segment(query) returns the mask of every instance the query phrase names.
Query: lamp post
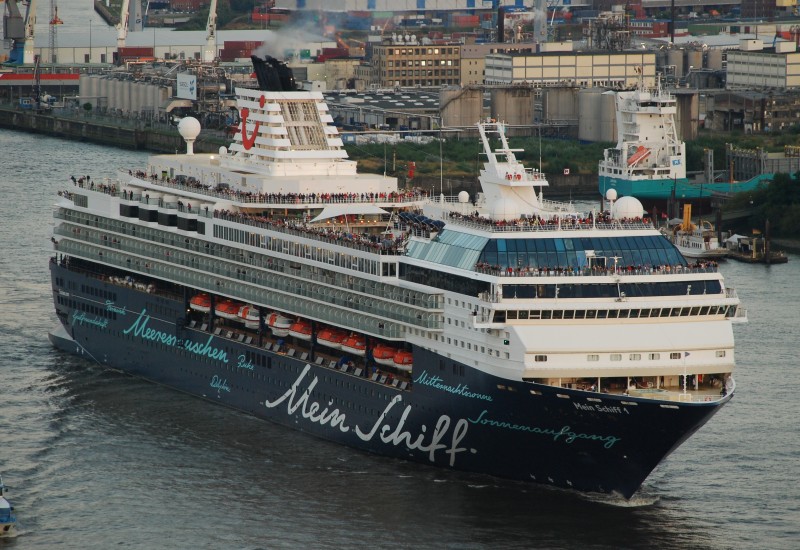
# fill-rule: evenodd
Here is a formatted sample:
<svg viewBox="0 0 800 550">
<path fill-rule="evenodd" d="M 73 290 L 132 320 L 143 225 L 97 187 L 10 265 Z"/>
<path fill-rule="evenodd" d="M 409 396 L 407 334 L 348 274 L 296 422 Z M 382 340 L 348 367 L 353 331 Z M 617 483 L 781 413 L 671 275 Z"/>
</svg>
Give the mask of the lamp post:
<svg viewBox="0 0 800 550">
<path fill-rule="evenodd" d="M 91 65 L 92 57 L 92 21 L 90 18 L 89 23 L 89 62 Z"/>
</svg>

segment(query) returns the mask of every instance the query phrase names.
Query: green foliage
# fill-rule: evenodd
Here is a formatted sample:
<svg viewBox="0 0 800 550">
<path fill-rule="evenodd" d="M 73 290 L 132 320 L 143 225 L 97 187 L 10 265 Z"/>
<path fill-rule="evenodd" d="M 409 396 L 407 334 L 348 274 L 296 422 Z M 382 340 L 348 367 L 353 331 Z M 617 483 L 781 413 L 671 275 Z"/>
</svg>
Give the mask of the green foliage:
<svg viewBox="0 0 800 550">
<path fill-rule="evenodd" d="M 92 103 L 88 102 L 87 102 L 82 105 L 82 108 L 87 112 L 91 111 L 93 107 Z"/>
<path fill-rule="evenodd" d="M 769 219 L 772 234 L 776 236 L 793 237 L 800 237 L 800 172 L 793 176 L 778 173 L 769 185 L 763 186 L 752 192 L 745 192 L 735 195 L 725 206 L 725 210 L 736 210 L 753 208 L 753 214 L 748 221 L 749 227 L 742 227 L 745 231 L 751 228 L 764 228 Z"/>
<path fill-rule="evenodd" d="M 602 156 L 603 149 L 610 147 L 608 143 L 581 144 L 575 141 L 552 139 L 525 138 L 513 138 L 508 141 L 511 148 L 525 150 L 516 154 L 518 159 L 530 168 L 539 168 L 539 149 L 541 144 L 541 159 L 543 171 L 547 174 L 561 174 L 564 168 L 569 168 L 572 174 L 596 174 L 598 161 Z M 416 162 L 417 172 L 422 175 L 439 174 L 439 144 L 435 141 L 427 144 L 405 143 L 383 145 L 383 144 L 348 145 L 346 149 L 352 159 L 362 161 L 371 159 L 382 167 L 384 155 L 390 171 L 395 155 L 398 171 L 410 161 Z M 477 138 L 447 139 L 442 146 L 444 173 L 450 176 L 476 176 L 485 159 L 482 154 L 482 148 Z M 492 143 L 496 148 L 500 143 Z"/>
</svg>

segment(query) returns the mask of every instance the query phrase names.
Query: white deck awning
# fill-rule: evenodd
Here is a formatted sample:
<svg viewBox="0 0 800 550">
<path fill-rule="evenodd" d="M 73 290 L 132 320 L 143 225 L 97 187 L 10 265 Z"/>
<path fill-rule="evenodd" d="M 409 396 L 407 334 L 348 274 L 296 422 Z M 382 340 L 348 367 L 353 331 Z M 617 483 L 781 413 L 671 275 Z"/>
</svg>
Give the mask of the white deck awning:
<svg viewBox="0 0 800 550">
<path fill-rule="evenodd" d="M 354 203 L 349 203 L 345 204 L 338 204 L 325 207 L 320 214 L 310 221 L 311 223 L 327 219 L 345 215 L 376 215 L 389 214 L 389 212 L 379 207 L 372 204 Z"/>
</svg>

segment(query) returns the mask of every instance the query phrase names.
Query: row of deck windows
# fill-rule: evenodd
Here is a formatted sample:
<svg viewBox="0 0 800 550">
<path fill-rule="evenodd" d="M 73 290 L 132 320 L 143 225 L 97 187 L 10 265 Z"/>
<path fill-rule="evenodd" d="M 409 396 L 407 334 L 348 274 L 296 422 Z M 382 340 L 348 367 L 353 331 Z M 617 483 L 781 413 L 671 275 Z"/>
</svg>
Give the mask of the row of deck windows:
<svg viewBox="0 0 800 550">
<path fill-rule="evenodd" d="M 736 312 L 736 306 L 723 306 L 705 306 L 662 308 L 625 309 L 607 309 L 547 310 L 498 310 L 493 313 L 493 323 L 503 323 L 509 320 L 535 320 L 564 319 L 568 320 L 577 319 L 607 319 L 676 317 L 713 316 L 721 315 L 732 318 Z"/>
<path fill-rule="evenodd" d="M 230 227 L 215 225 L 214 236 L 222 239 L 265 249 L 280 253 L 313 260 L 344 268 L 374 275 L 384 275 L 388 273 L 380 273 L 380 262 L 331 250 L 321 246 L 314 246 L 252 232 L 245 231 Z M 392 263 L 391 274 L 396 274 L 396 264 Z"/>
</svg>

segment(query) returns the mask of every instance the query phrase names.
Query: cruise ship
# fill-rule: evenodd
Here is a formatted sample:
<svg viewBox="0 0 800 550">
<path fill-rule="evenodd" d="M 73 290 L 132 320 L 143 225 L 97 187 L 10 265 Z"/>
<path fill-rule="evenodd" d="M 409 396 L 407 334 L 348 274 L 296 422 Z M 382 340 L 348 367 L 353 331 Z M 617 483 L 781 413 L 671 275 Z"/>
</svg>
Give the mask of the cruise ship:
<svg viewBox="0 0 800 550">
<path fill-rule="evenodd" d="M 688 262 L 643 215 L 641 203 L 632 197 L 616 197 L 609 212 L 585 212 L 542 198 L 548 181 L 540 170 L 524 166 L 506 140 L 503 124 L 489 119 L 476 124 L 486 159 L 480 174 L 481 193 L 452 196 L 399 188 L 395 177 L 359 173 L 345 151 L 321 93 L 296 90 L 290 69 L 269 56 L 253 59 L 260 89 L 237 89 L 241 125 L 230 145 L 213 154 L 193 154 L 200 123 L 185 118 L 178 127 L 187 144 L 185 154 L 151 156 L 146 166 L 128 169 L 107 180 L 76 179 L 59 193 L 54 209 L 54 254 L 50 262 L 53 297 L 59 323 L 49 335 L 54 346 L 88 360 L 331 441 L 365 451 L 429 465 L 582 491 L 632 496 L 656 466 L 733 398 L 734 322 L 747 320 L 738 298 L 713 265 Z"/>
</svg>

